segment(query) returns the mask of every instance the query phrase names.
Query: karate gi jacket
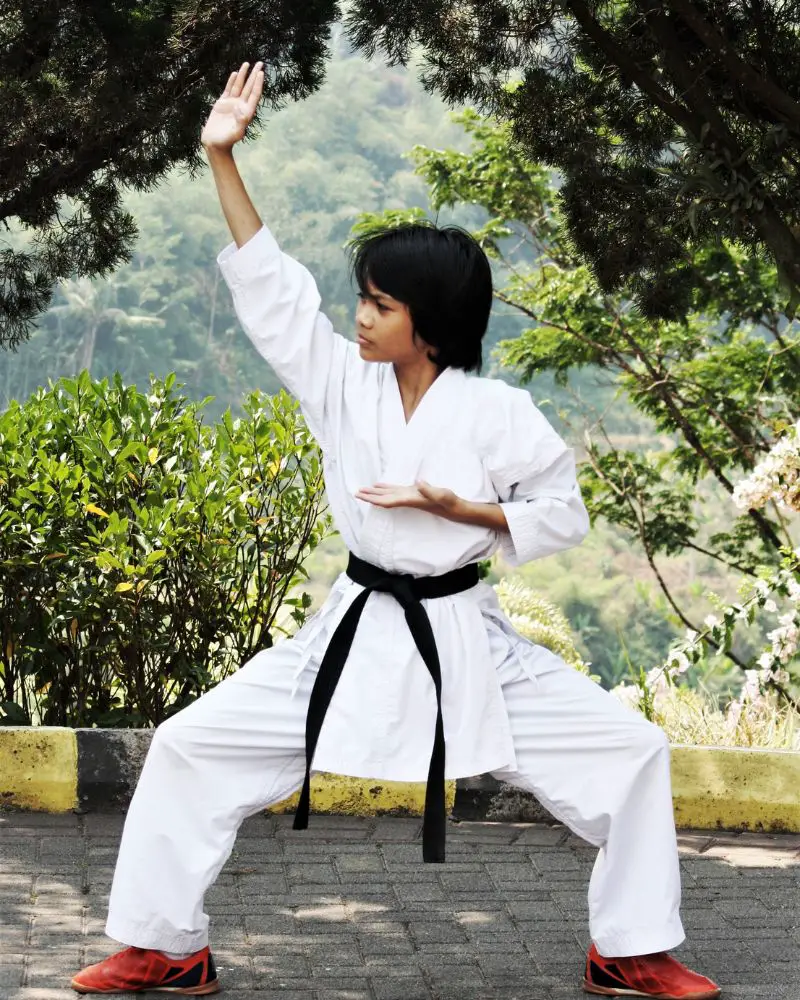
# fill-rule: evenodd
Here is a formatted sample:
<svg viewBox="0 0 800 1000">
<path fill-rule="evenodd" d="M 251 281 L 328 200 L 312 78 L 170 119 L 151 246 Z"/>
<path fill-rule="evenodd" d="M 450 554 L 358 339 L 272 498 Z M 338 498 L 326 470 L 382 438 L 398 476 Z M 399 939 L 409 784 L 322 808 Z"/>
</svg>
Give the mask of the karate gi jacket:
<svg viewBox="0 0 800 1000">
<path fill-rule="evenodd" d="M 308 270 L 281 250 L 269 229 L 263 228 L 241 248 L 229 244 L 217 258 L 241 324 L 255 346 L 298 402 L 321 449 L 327 495 L 335 524 L 350 552 L 390 572 L 432 577 L 488 557 L 499 549 L 513 566 L 577 545 L 588 531 L 588 517 L 577 485 L 574 455 L 533 403 L 527 391 L 451 368 L 445 368 L 425 394 L 407 423 L 393 365 L 362 360 L 357 344 L 336 333 L 320 308 L 320 294 Z M 348 659 L 324 721 L 313 762 L 314 770 L 390 780 L 424 781 L 428 773 L 436 713 L 434 685 L 409 632 L 402 609 L 391 594 L 372 593 L 364 610 Z M 493 589 L 483 582 L 464 593 L 423 602 L 432 625 L 441 664 L 447 778 L 464 777 L 515 765 L 515 752 L 496 667 L 514 655 L 529 675 L 563 667 L 557 656 L 519 636 L 501 611 Z M 384 509 L 354 498 L 358 488 L 380 482 L 409 485 L 420 479 L 452 490 L 467 501 L 502 503 L 509 532 L 452 522 L 433 514 L 409 508 Z M 298 656 L 297 674 L 319 665 L 331 634 L 361 587 L 342 573 L 321 609 L 289 640 Z"/>
</svg>

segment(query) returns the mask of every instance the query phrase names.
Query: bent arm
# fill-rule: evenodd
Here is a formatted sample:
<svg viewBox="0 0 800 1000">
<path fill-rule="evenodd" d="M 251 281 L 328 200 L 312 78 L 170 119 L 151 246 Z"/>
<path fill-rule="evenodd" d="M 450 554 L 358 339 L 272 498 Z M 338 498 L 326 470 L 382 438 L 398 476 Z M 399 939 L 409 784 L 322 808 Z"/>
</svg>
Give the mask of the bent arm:
<svg viewBox="0 0 800 1000">
<path fill-rule="evenodd" d="M 571 548 L 579 544 L 588 533 L 589 521 L 577 481 L 573 451 L 565 447 L 547 467 L 521 479 L 500 502 L 508 528 L 500 537 L 500 551 L 512 565 L 517 565 Z"/>
<path fill-rule="evenodd" d="M 500 529 L 500 549 L 505 558 L 514 566 L 573 547 L 581 542 L 589 530 L 589 520 L 577 480 L 574 455 L 523 389 L 506 391 L 494 425 L 495 439 L 486 464 L 498 494 L 499 510 L 490 515 L 499 522 L 501 514 L 506 526 Z"/>
</svg>

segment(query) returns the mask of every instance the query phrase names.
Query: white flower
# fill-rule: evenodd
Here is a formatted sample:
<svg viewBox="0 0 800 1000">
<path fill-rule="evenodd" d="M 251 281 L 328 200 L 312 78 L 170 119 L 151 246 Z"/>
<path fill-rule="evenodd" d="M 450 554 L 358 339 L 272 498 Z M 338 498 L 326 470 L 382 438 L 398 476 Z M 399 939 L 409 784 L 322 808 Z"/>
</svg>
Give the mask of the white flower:
<svg viewBox="0 0 800 1000">
<path fill-rule="evenodd" d="M 781 506 L 797 510 L 800 493 L 800 440 L 797 427 L 793 430 L 778 441 L 747 478 L 737 483 L 732 496 L 733 502 L 741 509 L 751 509 L 763 507 L 771 499 Z"/>
<path fill-rule="evenodd" d="M 769 651 L 765 651 L 758 657 L 758 664 L 762 669 L 771 670 L 774 660 L 773 654 Z"/>
<path fill-rule="evenodd" d="M 710 613 L 704 620 L 704 624 L 710 629 L 714 629 L 720 627 L 720 621 L 717 617 Z"/>
<path fill-rule="evenodd" d="M 762 580 L 758 580 L 755 586 L 755 590 L 758 595 L 762 597 L 767 597 L 771 591 L 771 587 L 769 583 L 765 580 L 761 579 Z"/>
<path fill-rule="evenodd" d="M 764 602 L 763 608 L 769 613 L 775 613 L 778 609 L 777 605 L 773 599 L 769 599 Z"/>
<path fill-rule="evenodd" d="M 755 670 L 745 670 L 745 677 L 746 679 L 741 692 L 741 701 L 753 700 L 759 696 L 760 692 L 760 681 L 759 672 Z"/>
<path fill-rule="evenodd" d="M 660 667 L 656 667 L 648 671 L 645 678 L 645 682 L 648 689 L 654 694 L 666 691 L 669 686 L 664 669 Z"/>
<path fill-rule="evenodd" d="M 698 633 L 692 629 L 688 629 L 685 634 L 685 639 L 688 644 L 693 647 L 695 646 L 698 635 Z"/>
<path fill-rule="evenodd" d="M 728 706 L 726 713 L 726 724 L 731 730 L 735 730 L 738 725 L 741 715 L 743 706 L 740 700 L 733 700 Z"/>
<path fill-rule="evenodd" d="M 624 704 L 633 709 L 638 709 L 640 701 L 640 692 L 638 688 L 632 685 L 622 683 L 612 689 L 612 693 Z"/>
<path fill-rule="evenodd" d="M 679 674 L 685 673 L 690 667 L 690 662 L 685 653 L 679 650 L 674 650 L 670 652 L 667 663 L 670 666 L 675 665 L 675 672 Z"/>
</svg>

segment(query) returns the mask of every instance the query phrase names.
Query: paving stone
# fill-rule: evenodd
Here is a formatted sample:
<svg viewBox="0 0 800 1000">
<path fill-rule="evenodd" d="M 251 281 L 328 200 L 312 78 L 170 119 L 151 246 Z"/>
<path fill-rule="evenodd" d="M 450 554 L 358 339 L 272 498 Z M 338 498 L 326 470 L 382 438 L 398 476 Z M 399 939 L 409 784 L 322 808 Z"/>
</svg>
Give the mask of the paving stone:
<svg viewBox="0 0 800 1000">
<path fill-rule="evenodd" d="M 0 988 L 3 992 L 22 985 L 23 971 L 23 963 L 0 965 Z"/>
<path fill-rule="evenodd" d="M 230 992 L 226 990 L 225 1000 L 317 1000 L 317 995 L 314 991 L 298 989 L 284 989 L 279 987 L 275 989 L 259 989 L 257 993 L 246 991 Z M 143 995 L 148 998 L 148 993 Z"/>
<path fill-rule="evenodd" d="M 538 900 L 533 902 L 514 901 L 507 903 L 507 909 L 512 917 L 521 920 L 535 920 L 541 922 L 559 922 L 565 919 L 564 912 L 552 902 Z"/>
<path fill-rule="evenodd" d="M 12 989 L 4 996 L 3 1000 L 76 1000 L 76 993 L 71 989 L 67 987 L 61 989 L 57 988 L 39 987 L 21 987 L 16 989 Z"/>
<path fill-rule="evenodd" d="M 382 955 L 367 955 L 364 959 L 365 966 L 373 977 L 418 977 L 420 973 L 419 960 L 413 956 L 406 957 L 395 955 L 388 956 Z"/>
<path fill-rule="evenodd" d="M 361 950 L 365 957 L 369 955 L 404 955 L 413 954 L 414 948 L 411 941 L 406 937 L 395 937 L 384 934 L 370 936 L 360 936 L 359 940 Z"/>
<path fill-rule="evenodd" d="M 388 978 L 372 979 L 372 987 L 376 1000 L 431 1000 L 432 995 L 423 977 L 393 978 Z"/>
<path fill-rule="evenodd" d="M 461 943 L 466 941 L 467 937 L 462 927 L 454 922 L 420 922 L 415 920 L 409 922 L 409 929 L 418 944 L 435 943 Z"/>
<path fill-rule="evenodd" d="M 340 874 L 347 873 L 348 877 L 353 873 L 378 873 L 383 874 L 386 870 L 382 859 L 378 853 L 363 856 L 355 855 L 345 855 L 336 859 L 336 868 Z"/>
<path fill-rule="evenodd" d="M 214 950 L 227 1000 L 510 1000 L 577 1000 L 588 937 L 586 891 L 596 851 L 558 826 L 464 823 L 451 826 L 446 865 L 422 863 L 419 820 L 318 817 L 308 838 L 291 830 L 291 817 L 257 816 L 246 821 L 224 870 L 205 898 Z M 80 966 L 110 955 L 118 946 L 104 936 L 107 901 L 123 821 L 119 815 L 68 816 L 53 822 L 0 812 L 0 997 L 4 1000 L 75 1000 L 68 980 Z M 687 944 L 676 951 L 680 959 L 723 982 L 726 1000 L 800 1000 L 799 839 L 774 835 L 713 836 L 701 831 L 680 832 Z"/>
<path fill-rule="evenodd" d="M 382 817 L 377 820 L 372 831 L 372 839 L 379 843 L 387 843 L 401 841 L 421 840 L 422 821 L 415 818 L 394 818 Z M 417 848 L 421 851 L 421 842 Z"/>
<path fill-rule="evenodd" d="M 514 842 L 514 846 L 542 846 L 571 845 L 573 838 L 562 826 L 553 827 L 536 824 L 520 828 L 517 836 Z"/>
<path fill-rule="evenodd" d="M 361 988 L 355 989 L 349 987 L 344 989 L 322 990 L 316 993 L 318 1000 L 372 1000 L 372 994 L 368 988 Z"/>
<path fill-rule="evenodd" d="M 256 979 L 256 985 L 264 985 L 264 979 L 283 979 L 287 977 L 308 977 L 311 973 L 311 963 L 304 955 L 292 954 L 278 954 L 269 955 L 254 955 L 251 960 Z"/>
</svg>

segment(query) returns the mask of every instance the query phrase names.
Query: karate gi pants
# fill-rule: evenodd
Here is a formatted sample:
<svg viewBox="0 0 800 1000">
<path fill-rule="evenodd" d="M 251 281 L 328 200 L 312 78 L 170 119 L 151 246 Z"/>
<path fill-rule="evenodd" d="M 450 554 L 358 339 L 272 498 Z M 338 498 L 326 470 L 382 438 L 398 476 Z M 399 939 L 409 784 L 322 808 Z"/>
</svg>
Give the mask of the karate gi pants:
<svg viewBox="0 0 800 1000">
<path fill-rule="evenodd" d="M 209 920 L 203 909 L 204 894 L 217 877 L 233 849 L 238 827 L 248 817 L 298 790 L 304 776 L 304 731 L 306 708 L 316 672 L 310 665 L 301 675 L 293 697 L 298 650 L 290 640 L 258 655 L 205 695 L 157 728 L 125 822 L 110 898 L 106 933 L 126 945 L 175 952 L 194 952 L 209 943 Z M 517 760 L 516 769 L 493 772 L 499 778 L 532 793 L 574 833 L 599 848 L 589 885 L 590 934 L 600 953 L 611 958 L 673 949 L 685 938 L 679 915 L 680 881 L 670 782 L 669 747 L 663 732 L 586 677 L 565 666 L 534 677 L 523 671 L 516 657 L 500 652 L 498 672 L 510 720 Z"/>
</svg>

